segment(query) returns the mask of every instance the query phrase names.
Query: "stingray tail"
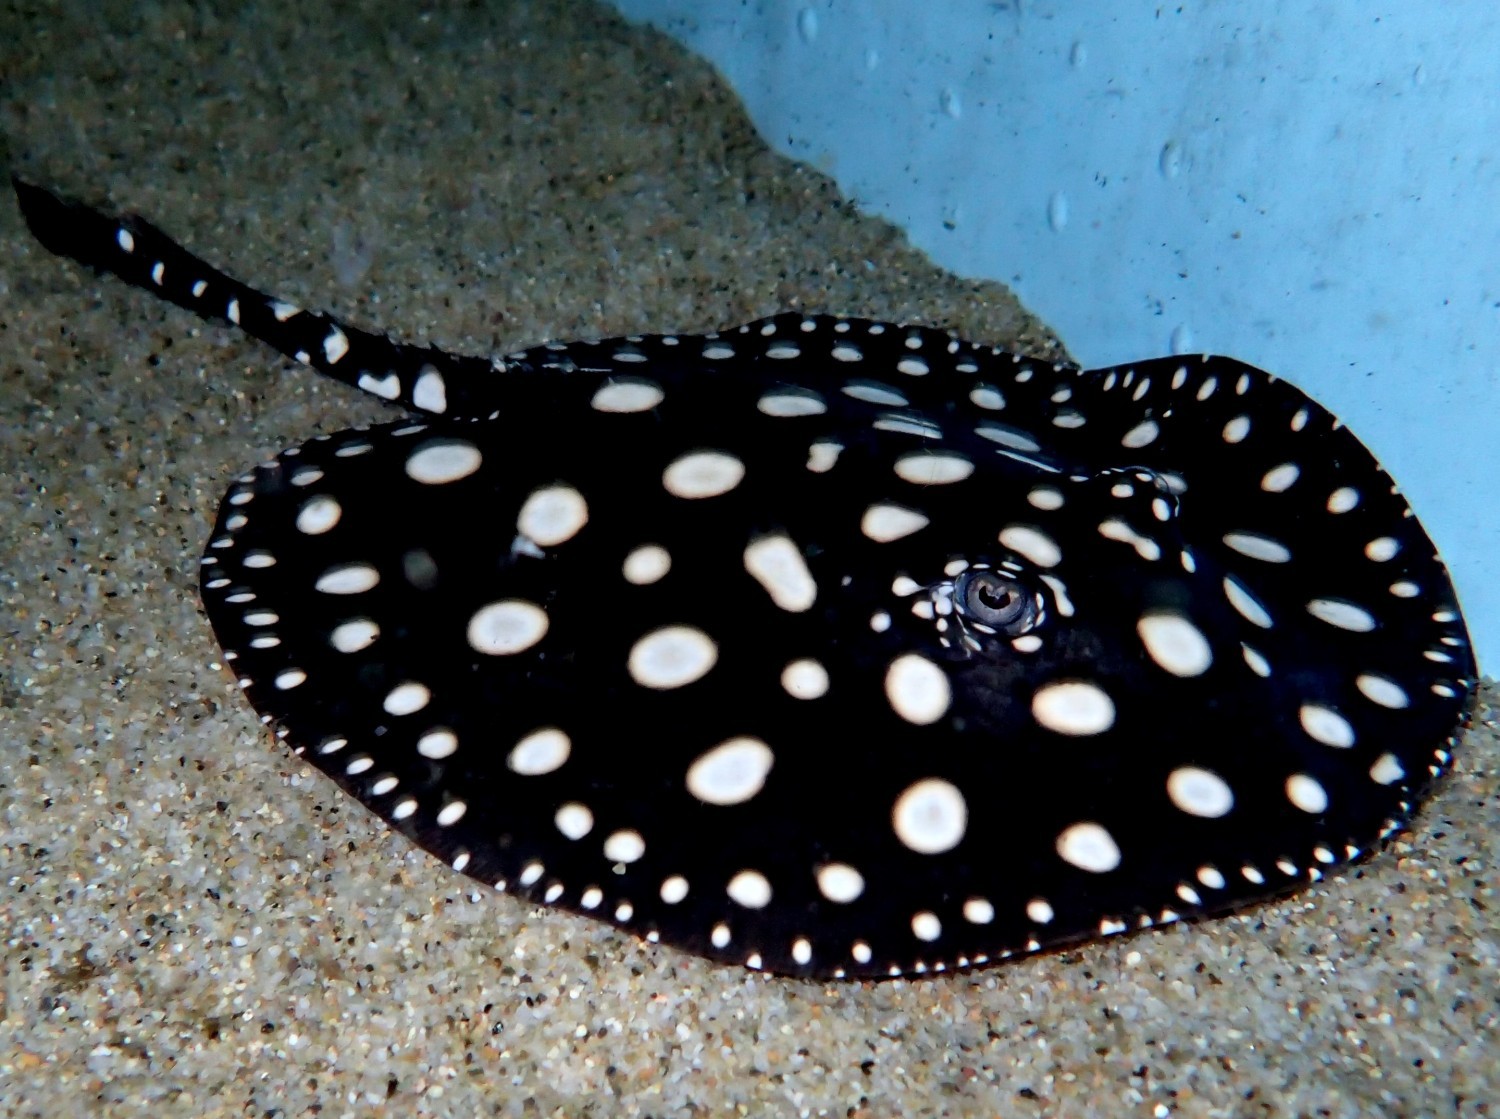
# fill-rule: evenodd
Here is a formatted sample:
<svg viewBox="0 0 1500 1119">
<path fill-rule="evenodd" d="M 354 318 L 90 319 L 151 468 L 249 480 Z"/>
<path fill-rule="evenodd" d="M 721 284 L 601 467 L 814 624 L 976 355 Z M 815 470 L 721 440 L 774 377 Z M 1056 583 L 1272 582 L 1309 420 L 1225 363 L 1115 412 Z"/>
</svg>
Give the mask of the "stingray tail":
<svg viewBox="0 0 1500 1119">
<path fill-rule="evenodd" d="M 480 418 L 493 412 L 496 374 L 509 368 L 503 361 L 450 354 L 434 349 L 408 345 L 348 325 L 320 312 L 305 310 L 257 290 L 229 276 L 186 250 L 155 226 L 135 215 L 109 215 L 12 177 L 20 209 L 33 235 L 47 250 L 119 278 L 208 319 L 228 322 L 283 354 L 337 380 L 405 408 L 453 418 Z"/>
</svg>

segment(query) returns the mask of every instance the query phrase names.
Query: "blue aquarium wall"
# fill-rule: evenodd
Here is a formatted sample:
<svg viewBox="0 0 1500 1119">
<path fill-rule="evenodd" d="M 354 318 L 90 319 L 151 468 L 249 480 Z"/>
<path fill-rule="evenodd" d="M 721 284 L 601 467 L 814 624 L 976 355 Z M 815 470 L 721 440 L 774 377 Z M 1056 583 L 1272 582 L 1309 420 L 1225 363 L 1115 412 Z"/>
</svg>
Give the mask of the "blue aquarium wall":
<svg viewBox="0 0 1500 1119">
<path fill-rule="evenodd" d="M 1288 377 L 1345 419 L 1397 478 L 1451 566 L 1486 671 L 1500 667 L 1500 55 L 1500 8 L 1487 2 L 1259 3 L 1114 4 L 1093 0 L 820 0 L 614 0 L 627 17 L 649 21 L 712 60 L 741 95 L 760 131 L 775 148 L 828 172 L 863 208 L 900 224 L 916 245 L 954 273 L 1003 281 L 1060 336 L 1076 360 L 1092 367 L 1172 352 L 1227 353 Z"/>
</svg>

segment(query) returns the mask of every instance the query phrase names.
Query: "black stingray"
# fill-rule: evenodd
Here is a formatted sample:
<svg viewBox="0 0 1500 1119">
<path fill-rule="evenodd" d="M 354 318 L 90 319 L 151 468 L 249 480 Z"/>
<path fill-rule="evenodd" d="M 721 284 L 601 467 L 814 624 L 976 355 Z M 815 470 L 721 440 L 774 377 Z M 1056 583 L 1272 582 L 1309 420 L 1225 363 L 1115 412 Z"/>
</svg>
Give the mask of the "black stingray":
<svg viewBox="0 0 1500 1119">
<path fill-rule="evenodd" d="M 227 319 L 286 355 L 424 416 L 311 440 L 244 474 L 228 492 L 203 560 L 203 602 L 228 664 L 261 718 L 311 763 L 420 846 L 476 879 L 708 957 L 784 973 L 839 977 L 943 970 L 1239 906 L 1290 890 L 1363 856 L 1409 819 L 1465 726 L 1476 668 L 1451 582 L 1427 535 L 1371 453 L 1332 416 L 1287 382 L 1225 357 L 1172 357 L 1094 371 L 1043 363 L 918 327 L 791 313 L 706 336 L 649 336 L 549 345 L 483 360 L 407 346 L 274 300 L 216 271 L 139 218 L 109 216 L 16 182 L 25 219 L 45 246 L 214 319 Z"/>
</svg>

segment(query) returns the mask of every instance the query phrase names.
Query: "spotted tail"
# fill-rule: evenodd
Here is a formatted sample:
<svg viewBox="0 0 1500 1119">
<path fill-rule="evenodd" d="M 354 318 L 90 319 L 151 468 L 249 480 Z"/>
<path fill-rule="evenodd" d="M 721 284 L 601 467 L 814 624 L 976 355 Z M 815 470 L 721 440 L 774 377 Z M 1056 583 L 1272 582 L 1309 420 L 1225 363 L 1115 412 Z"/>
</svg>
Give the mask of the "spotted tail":
<svg viewBox="0 0 1500 1119">
<path fill-rule="evenodd" d="M 404 408 L 459 419 L 481 418 L 496 412 L 499 394 L 493 384 L 498 371 L 510 372 L 504 360 L 451 354 L 434 348 L 414 346 L 350 326 L 321 312 L 305 310 L 234 279 L 183 248 L 158 228 L 137 215 L 111 216 L 13 177 L 21 212 L 33 234 L 47 250 L 119 278 L 208 319 L 230 323 L 290 358 L 335 379 Z"/>
</svg>

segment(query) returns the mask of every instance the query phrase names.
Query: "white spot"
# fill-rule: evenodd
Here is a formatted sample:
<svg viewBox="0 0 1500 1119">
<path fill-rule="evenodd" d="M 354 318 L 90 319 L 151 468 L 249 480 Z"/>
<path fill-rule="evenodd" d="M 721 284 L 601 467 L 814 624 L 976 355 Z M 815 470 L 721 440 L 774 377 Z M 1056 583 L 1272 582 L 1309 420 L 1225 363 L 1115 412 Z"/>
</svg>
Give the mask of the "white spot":
<svg viewBox="0 0 1500 1119">
<path fill-rule="evenodd" d="M 775 390 L 762 396 L 757 403 L 758 410 L 767 415 L 778 418 L 787 418 L 823 414 L 826 410 L 826 405 L 820 397 L 808 391 Z"/>
<path fill-rule="evenodd" d="M 862 941 L 855 941 L 851 948 L 851 955 L 859 964 L 868 964 L 872 958 L 872 951 L 868 944 Z"/>
<path fill-rule="evenodd" d="M 301 669 L 293 668 L 281 672 L 274 679 L 274 686 L 279 690 L 289 690 L 305 682 L 308 675 Z"/>
<path fill-rule="evenodd" d="M 568 802 L 559 807 L 554 817 L 554 822 L 559 832 L 569 839 L 576 841 L 586 836 L 593 828 L 594 818 L 590 808 L 578 802 Z"/>
<path fill-rule="evenodd" d="M 1093 873 L 1104 873 L 1115 869 L 1120 863 L 1121 855 L 1114 839 L 1106 829 L 1097 823 L 1085 822 L 1072 825 L 1061 832 L 1056 841 L 1056 849 L 1061 858 L 1077 868 Z"/>
<path fill-rule="evenodd" d="M 1054 919 L 1055 913 L 1053 907 L 1044 899 L 1036 898 L 1027 903 L 1025 911 L 1029 919 L 1036 924 L 1048 924 Z"/>
<path fill-rule="evenodd" d="M 645 843 L 643 838 L 636 830 L 624 829 L 610 834 L 604 842 L 603 851 L 605 858 L 614 863 L 630 864 L 638 860 L 645 854 Z"/>
<path fill-rule="evenodd" d="M 401 384 L 398 375 L 394 372 L 389 372 L 382 376 L 378 377 L 368 372 L 361 372 L 357 379 L 357 387 L 381 398 L 388 400 L 395 400 L 400 396 Z"/>
<path fill-rule="evenodd" d="M 1328 797 L 1325 789 L 1316 779 L 1306 774 L 1299 773 L 1291 776 L 1285 781 L 1285 792 L 1291 803 L 1300 810 L 1315 815 L 1323 813 L 1328 808 Z"/>
<path fill-rule="evenodd" d="M 811 608 L 816 598 L 817 586 L 797 545 L 786 535 L 776 534 L 759 538 L 748 545 L 742 554 L 745 568 L 767 591 L 775 605 L 788 612 L 803 612 Z"/>
<path fill-rule="evenodd" d="M 995 912 L 993 904 L 984 898 L 973 897 L 968 899 L 963 906 L 963 917 L 972 924 L 989 924 L 994 920 Z"/>
<path fill-rule="evenodd" d="M 571 740 L 561 729 L 548 727 L 534 731 L 520 739 L 508 754 L 507 764 L 512 771 L 525 776 L 543 775 L 555 771 L 566 762 L 571 752 Z"/>
<path fill-rule="evenodd" d="M 1274 539 L 1258 534 L 1242 532 L 1234 532 L 1223 535 L 1223 542 L 1233 550 L 1249 558 L 1271 563 L 1287 563 L 1291 558 L 1291 553 L 1287 547 Z"/>
<path fill-rule="evenodd" d="M 603 892 L 598 888 L 592 886 L 584 890 L 580 898 L 580 904 L 583 908 L 591 910 L 598 907 L 602 903 L 603 897 Z"/>
<path fill-rule="evenodd" d="M 325 533 L 333 528 L 341 518 L 342 510 L 337 500 L 330 496 L 313 497 L 303 505 L 296 518 L 296 527 L 305 534 L 314 535 Z"/>
<path fill-rule="evenodd" d="M 902 456 L 894 465 L 895 473 L 904 480 L 915 485 L 933 485 L 950 484 L 967 479 L 974 471 L 974 465 L 963 456 L 951 453 L 939 453 L 919 452 Z"/>
<path fill-rule="evenodd" d="M 528 887 L 536 883 L 542 876 L 544 872 L 543 864 L 534 861 L 527 864 L 523 869 L 518 881 L 521 886 Z"/>
<path fill-rule="evenodd" d="M 914 417 L 893 413 L 881 413 L 876 419 L 873 426 L 876 430 L 913 435 L 925 438 L 938 439 L 942 437 L 942 429 L 935 423 Z"/>
<path fill-rule="evenodd" d="M 421 372 L 412 388 L 412 400 L 415 407 L 420 410 L 437 414 L 445 413 L 447 409 L 446 385 L 443 376 L 434 368 L 426 365 Z"/>
<path fill-rule="evenodd" d="M 1270 628 L 1273 621 L 1259 601 L 1232 576 L 1226 576 L 1223 581 L 1223 587 L 1230 605 L 1246 620 L 1260 628 Z"/>
<path fill-rule="evenodd" d="M 852 362 L 862 360 L 863 356 L 862 352 L 854 346 L 846 344 L 841 344 L 833 347 L 831 353 L 834 359 L 843 362 Z"/>
<path fill-rule="evenodd" d="M 664 393 L 660 386 L 647 380 L 627 378 L 605 383 L 593 396 L 590 406 L 601 412 L 622 414 L 644 412 L 656 407 L 664 398 Z"/>
<path fill-rule="evenodd" d="M 842 444 L 831 442 L 816 442 L 810 445 L 808 459 L 806 466 L 809 471 L 815 473 L 827 473 L 835 464 L 838 456 L 843 448 Z"/>
<path fill-rule="evenodd" d="M 791 953 L 794 961 L 800 965 L 805 965 L 809 963 L 812 957 L 812 945 L 806 938 L 798 938 L 792 945 Z"/>
<path fill-rule="evenodd" d="M 380 631 L 378 626 L 374 621 L 364 618 L 357 618 L 340 624 L 330 634 L 330 644 L 337 650 L 344 653 L 353 653 L 365 649 L 378 638 Z"/>
<path fill-rule="evenodd" d="M 273 299 L 268 302 L 268 306 L 277 322 L 285 322 L 301 313 L 301 308 L 293 304 Z"/>
<path fill-rule="evenodd" d="M 663 474 L 663 483 L 667 491 L 675 496 L 686 499 L 700 499 L 722 495 L 735 488 L 744 477 L 745 469 L 739 459 L 722 451 L 701 451 L 680 457 L 667 467 Z"/>
<path fill-rule="evenodd" d="M 770 345 L 765 352 L 767 357 L 776 360 L 783 360 L 795 358 L 801 355 L 801 347 L 794 342 L 778 342 Z"/>
<path fill-rule="evenodd" d="M 1061 507 L 1064 503 L 1063 493 L 1048 487 L 1038 487 L 1028 492 L 1027 501 L 1036 508 L 1045 511 L 1053 511 Z"/>
<path fill-rule="evenodd" d="M 703 677 L 717 663 L 718 651 L 714 641 L 701 631 L 687 626 L 667 626 L 651 632 L 636 642 L 628 657 L 628 669 L 633 679 L 640 685 L 658 689 L 669 689 L 687 685 Z"/>
<path fill-rule="evenodd" d="M 926 361 L 917 357 L 905 357 L 897 362 L 897 370 L 902 373 L 914 376 L 922 376 L 931 372 Z"/>
<path fill-rule="evenodd" d="M 975 432 L 979 436 L 1013 450 L 1032 453 L 1039 452 L 1041 447 L 1033 437 L 1017 429 L 996 423 L 986 421 L 976 425 Z"/>
<path fill-rule="evenodd" d="M 516 599 L 492 602 L 476 611 L 469 621 L 466 633 L 468 643 L 475 651 L 491 655 L 512 655 L 532 647 L 546 634 L 549 625 L 548 616 L 541 608 L 532 603 Z"/>
<path fill-rule="evenodd" d="M 865 883 L 863 877 L 854 867 L 841 863 L 830 863 L 820 868 L 816 875 L 819 891 L 827 900 L 840 904 L 846 904 L 855 900 L 863 893 Z"/>
<path fill-rule="evenodd" d="M 1369 632 L 1375 628 L 1375 618 L 1363 608 L 1347 601 L 1323 598 L 1318 598 L 1310 601 L 1307 605 L 1308 612 L 1318 619 L 1336 627 L 1353 632 Z"/>
<path fill-rule="evenodd" d="M 929 519 L 919 512 L 891 504 L 879 503 L 868 507 L 861 520 L 861 531 L 869 539 L 882 543 L 888 543 L 919 531 L 929 523 Z"/>
<path fill-rule="evenodd" d="M 1061 550 L 1052 538 L 1035 527 L 1023 525 L 1009 525 L 1001 531 L 998 538 L 1000 543 L 1040 567 L 1053 567 L 1062 559 Z"/>
<path fill-rule="evenodd" d="M 659 891 L 662 901 L 671 905 L 677 904 L 686 898 L 689 891 L 689 883 L 682 875 L 673 875 L 664 880 Z"/>
<path fill-rule="evenodd" d="M 989 385 L 978 385 L 969 392 L 969 399 L 978 407 L 988 410 L 1002 410 L 1005 406 L 1005 399 L 999 391 Z"/>
<path fill-rule="evenodd" d="M 226 316 L 229 321 L 236 325 L 240 325 L 240 311 L 238 299 L 231 299 L 228 304 L 226 310 Z"/>
<path fill-rule="evenodd" d="M 437 814 L 436 821 L 439 826 L 448 827 L 459 821 L 466 814 L 466 803 L 461 800 L 455 800 L 446 804 Z"/>
<path fill-rule="evenodd" d="M 326 570 L 316 581 L 315 589 L 322 593 L 344 595 L 362 593 L 374 587 L 379 581 L 379 573 L 372 565 L 361 563 L 351 563 L 335 566 Z M 248 556 L 245 564 L 250 565 Z"/>
<path fill-rule="evenodd" d="M 711 932 L 711 942 L 714 947 L 722 949 L 730 943 L 731 935 L 728 925 L 721 922 L 715 925 Z"/>
<path fill-rule="evenodd" d="M 1098 532 L 1105 538 L 1128 544 L 1134 548 L 1140 557 L 1153 563 L 1161 557 L 1160 545 L 1153 539 L 1139 533 L 1125 521 L 1116 518 L 1112 518 L 1099 523 Z"/>
<path fill-rule="evenodd" d="M 1366 698 L 1379 705 L 1393 710 L 1406 708 L 1410 702 L 1407 692 L 1390 679 L 1372 674 L 1361 674 L 1356 677 L 1357 687 Z"/>
<path fill-rule="evenodd" d="M 1225 424 L 1221 434 L 1225 443 L 1236 444 L 1242 441 L 1248 435 L 1251 425 L 1251 420 L 1246 416 L 1242 415 L 1233 418 Z"/>
<path fill-rule="evenodd" d="M 1102 733 L 1113 725 L 1115 718 L 1115 706 L 1108 694 L 1095 684 L 1079 680 L 1066 680 L 1045 685 L 1038 689 L 1033 698 L 1031 707 L 1033 716 L 1040 725 L 1056 733 L 1073 736 L 1082 736 Z"/>
<path fill-rule="evenodd" d="M 191 288 L 191 292 L 194 298 L 201 298 L 207 290 L 207 281 L 199 280 L 194 282 Z"/>
<path fill-rule="evenodd" d="M 734 357 L 736 351 L 726 343 L 716 343 L 705 347 L 701 356 L 711 360 L 724 360 Z"/>
<path fill-rule="evenodd" d="M 323 340 L 323 349 L 326 361 L 330 364 L 335 364 L 347 354 L 349 350 L 348 338 L 337 326 L 333 326 Z"/>
<path fill-rule="evenodd" d="M 1143 615 L 1137 624 L 1137 631 L 1148 653 L 1158 666 L 1177 677 L 1190 677 L 1200 675 L 1210 667 L 1213 659 L 1210 645 L 1200 629 L 1189 620 L 1176 614 L 1154 613 Z"/>
<path fill-rule="evenodd" d="M 742 870 L 733 877 L 728 884 L 726 893 L 734 901 L 745 908 L 758 909 L 763 908 L 771 901 L 771 887 L 766 878 L 755 870 Z"/>
<path fill-rule="evenodd" d="M 670 571 L 671 561 L 670 554 L 663 548 L 657 545 L 651 544 L 640 546 L 629 553 L 624 562 L 622 572 L 627 581 L 636 585 L 647 585 L 663 578 Z"/>
<path fill-rule="evenodd" d="M 728 740 L 702 754 L 688 768 L 686 782 L 688 790 L 701 801 L 715 805 L 732 805 L 748 801 L 761 791 L 774 762 L 773 751 L 762 741 L 753 737 L 739 736 Z"/>
<path fill-rule="evenodd" d="M 122 227 L 117 230 L 116 236 L 116 240 L 121 250 L 127 253 L 133 253 L 135 246 L 134 238 L 130 231 Z"/>
<path fill-rule="evenodd" d="M 445 729 L 436 729 L 425 734 L 418 740 L 417 751 L 421 756 L 434 760 L 440 760 L 452 756 L 456 751 L 458 743 L 456 736 L 452 731 Z"/>
<path fill-rule="evenodd" d="M 406 797 L 396 803 L 391 809 L 391 818 L 397 820 L 408 818 L 416 812 L 419 803 L 413 798 Z"/>
<path fill-rule="evenodd" d="M 383 707 L 386 712 L 394 716 L 404 716 L 423 709 L 431 701 L 431 690 L 419 682 L 406 682 L 397 686 L 388 693 L 383 702 Z"/>
<path fill-rule="evenodd" d="M 1341 514 L 1351 511 L 1359 504 L 1360 496 L 1358 491 L 1351 487 L 1340 487 L 1332 492 L 1327 500 L 1326 506 L 1329 512 L 1335 514 Z"/>
<path fill-rule="evenodd" d="M 914 915 L 911 921 L 912 932 L 917 938 L 926 942 L 931 942 L 936 940 L 941 936 L 942 928 L 939 918 L 933 913 L 924 911 Z"/>
<path fill-rule="evenodd" d="M 453 439 L 443 439 L 426 442 L 410 456 L 405 465 L 405 473 L 418 483 L 434 485 L 450 483 L 469 476 L 479 469 L 483 458 L 478 448 L 469 442 Z"/>
<path fill-rule="evenodd" d="M 1381 785 L 1389 785 L 1401 780 L 1406 776 L 1405 771 L 1396 757 L 1390 753 L 1384 753 L 1376 761 L 1369 770 L 1369 774 L 1372 780 Z"/>
<path fill-rule="evenodd" d="M 1187 814 L 1203 818 L 1218 818 L 1227 814 L 1234 805 L 1234 795 L 1226 782 L 1213 771 L 1186 765 L 1172 771 L 1166 782 L 1168 795 L 1176 807 Z"/>
<path fill-rule="evenodd" d="M 1400 551 L 1400 545 L 1397 540 L 1388 536 L 1372 539 L 1366 546 L 1364 550 L 1366 557 L 1373 562 L 1388 562 Z"/>
<path fill-rule="evenodd" d="M 1330 708 L 1316 704 L 1304 704 L 1299 709 L 1299 720 L 1306 733 L 1315 740 L 1331 747 L 1346 748 L 1352 746 L 1355 740 L 1354 730 L 1346 719 Z"/>
<path fill-rule="evenodd" d="M 781 684 L 788 694 L 794 698 L 807 700 L 819 698 L 827 692 L 829 685 L 829 676 L 822 664 L 810 658 L 802 658 L 789 663 L 781 674 Z"/>
<path fill-rule="evenodd" d="M 1160 429 L 1157 423 L 1149 419 L 1144 421 L 1127 431 L 1121 440 L 1121 446 L 1132 449 L 1139 449 L 1148 445 L 1158 437 Z"/>
<path fill-rule="evenodd" d="M 948 710 L 952 698 L 950 681 L 947 675 L 940 667 L 918 654 L 904 654 L 895 659 L 889 667 L 885 679 L 885 692 L 894 711 L 902 718 L 916 725 L 928 725 L 942 718 Z"/>
<path fill-rule="evenodd" d="M 560 484 L 537 489 L 530 494 L 521 508 L 517 522 L 518 531 L 542 547 L 551 547 L 568 541 L 584 527 L 589 517 L 588 505 L 582 495 L 570 486 Z"/>
<path fill-rule="evenodd" d="M 1287 463 L 1276 466 L 1263 476 L 1260 485 L 1261 489 L 1267 492 L 1278 493 L 1284 492 L 1294 484 L 1300 475 L 1300 469 L 1294 464 Z"/>
<path fill-rule="evenodd" d="M 1222 873 L 1212 866 L 1205 865 L 1198 868 L 1196 875 L 1199 882 L 1206 887 L 1215 890 L 1226 889 L 1227 883 Z"/>
<path fill-rule="evenodd" d="M 967 805 L 960 791 L 953 784 L 938 778 L 926 778 L 908 787 L 895 801 L 892 812 L 892 825 L 897 838 L 906 846 L 917 853 L 938 854 L 952 849 L 963 839 L 967 826 Z"/>
<path fill-rule="evenodd" d="M 158 285 L 162 285 L 164 278 L 164 264 L 161 262 L 156 262 L 153 266 L 150 274 L 153 282 Z"/>
</svg>

